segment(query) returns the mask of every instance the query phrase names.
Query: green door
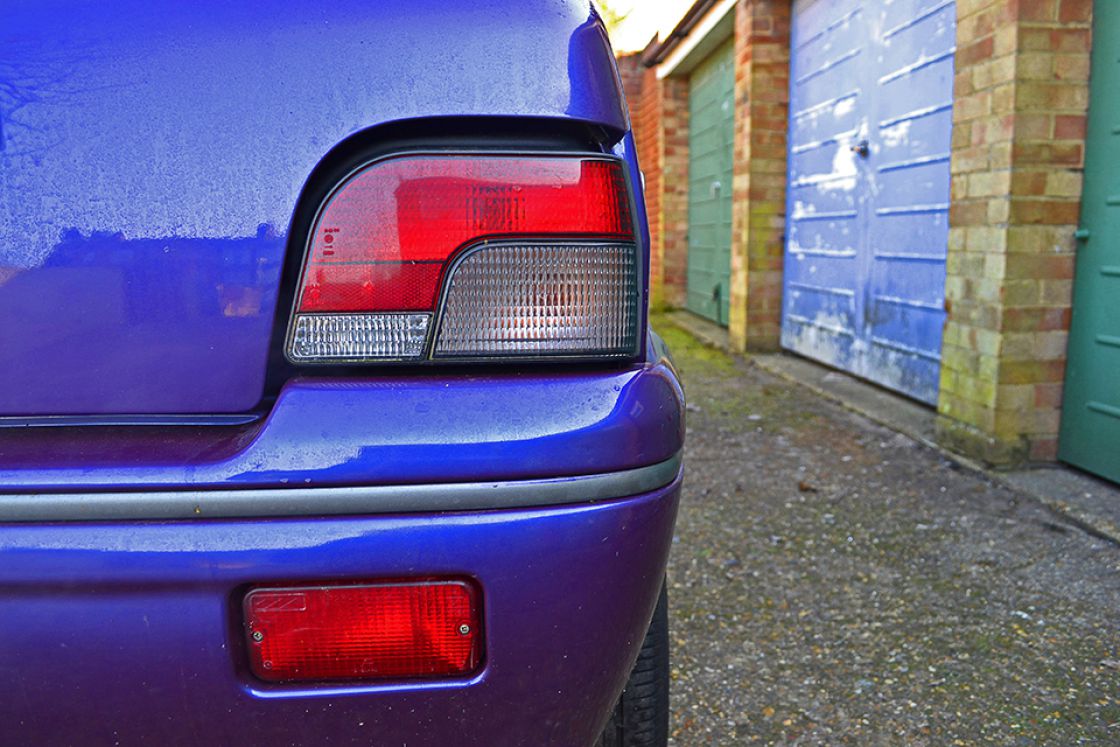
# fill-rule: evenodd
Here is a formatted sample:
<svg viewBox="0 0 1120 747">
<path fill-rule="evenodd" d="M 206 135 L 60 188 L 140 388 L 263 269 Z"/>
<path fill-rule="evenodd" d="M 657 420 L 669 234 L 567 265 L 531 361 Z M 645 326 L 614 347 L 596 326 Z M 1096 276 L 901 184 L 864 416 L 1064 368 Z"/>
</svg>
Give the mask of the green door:
<svg viewBox="0 0 1120 747">
<path fill-rule="evenodd" d="M 1114 0 L 1096 0 L 1094 16 L 1089 122 L 1080 237 L 1077 259 L 1059 455 L 1065 461 L 1115 481 L 1120 481 L 1120 167 L 1120 25 L 1120 4 Z"/>
<path fill-rule="evenodd" d="M 733 40 L 729 40 L 697 67 L 690 77 L 689 176 L 687 308 L 722 325 L 727 326 L 729 312 L 734 106 L 734 87 Z"/>
</svg>

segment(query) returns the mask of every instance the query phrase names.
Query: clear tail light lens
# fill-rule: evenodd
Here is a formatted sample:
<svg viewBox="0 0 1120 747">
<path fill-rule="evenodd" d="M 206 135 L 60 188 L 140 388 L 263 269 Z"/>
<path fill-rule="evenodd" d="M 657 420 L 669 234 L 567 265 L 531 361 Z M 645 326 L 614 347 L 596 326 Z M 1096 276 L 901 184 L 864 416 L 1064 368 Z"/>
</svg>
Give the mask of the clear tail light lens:
<svg viewBox="0 0 1120 747">
<path fill-rule="evenodd" d="M 636 352 L 642 284 L 630 202 L 621 161 L 603 157 L 483 155 L 408 155 L 372 163 L 344 181 L 321 207 L 310 237 L 285 351 L 295 363 L 361 362 L 455 357 L 460 359 L 518 355 L 617 356 Z"/>
<path fill-rule="evenodd" d="M 454 266 L 447 289 L 433 357 L 578 354 L 617 355 L 633 351 L 637 326 L 637 265 L 633 244 L 487 245 L 470 251 Z"/>
<path fill-rule="evenodd" d="M 340 358 L 352 359 L 397 358 L 404 359 L 422 357 L 430 321 L 429 314 L 310 314 L 296 316 L 289 355 L 296 362 L 310 362 Z"/>
</svg>

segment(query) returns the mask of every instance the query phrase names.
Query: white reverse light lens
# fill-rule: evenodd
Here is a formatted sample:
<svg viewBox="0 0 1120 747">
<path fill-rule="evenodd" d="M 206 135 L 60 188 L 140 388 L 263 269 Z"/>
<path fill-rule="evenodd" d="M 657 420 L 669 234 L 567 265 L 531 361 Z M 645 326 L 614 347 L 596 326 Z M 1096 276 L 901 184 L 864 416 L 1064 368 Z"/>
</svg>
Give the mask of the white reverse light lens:
<svg viewBox="0 0 1120 747">
<path fill-rule="evenodd" d="M 638 306 L 636 246 L 629 244 L 547 244 L 525 245 L 491 244 L 470 251 L 452 268 L 434 350 L 433 357 L 479 357 L 513 355 L 632 355 L 636 345 Z"/>
<path fill-rule="evenodd" d="M 328 362 L 420 358 L 424 355 L 425 342 L 430 321 L 430 314 L 349 313 L 345 314 L 298 314 L 296 318 L 288 355 L 294 362 Z"/>
</svg>

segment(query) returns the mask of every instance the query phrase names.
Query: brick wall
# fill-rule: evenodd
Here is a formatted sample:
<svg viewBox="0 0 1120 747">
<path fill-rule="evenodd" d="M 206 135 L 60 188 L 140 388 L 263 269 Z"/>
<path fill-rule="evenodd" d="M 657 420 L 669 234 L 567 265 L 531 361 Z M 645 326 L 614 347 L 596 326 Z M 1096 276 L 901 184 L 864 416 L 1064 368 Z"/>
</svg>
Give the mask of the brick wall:
<svg viewBox="0 0 1120 747">
<path fill-rule="evenodd" d="M 729 335 L 736 349 L 770 350 L 779 347 L 787 165 L 786 142 L 788 111 L 790 0 L 740 0 L 735 10 L 735 127 Z"/>
<path fill-rule="evenodd" d="M 651 304 L 655 307 L 684 305 L 687 262 L 688 147 L 688 80 L 670 79 L 658 80 L 655 69 L 641 66 L 640 54 L 620 56 L 619 65 L 629 104 L 638 157 L 645 176 L 645 200 L 651 235 Z"/>
<path fill-rule="evenodd" d="M 644 68 L 641 62 L 641 53 L 630 53 L 616 55 L 616 60 L 625 97 L 631 108 L 631 119 L 636 115 L 632 108 L 639 101 L 644 81 Z"/>
<path fill-rule="evenodd" d="M 1088 95 L 1091 0 L 957 0 L 958 18 L 949 247 L 946 292 L 948 315 L 944 338 L 938 431 L 943 442 L 992 463 L 1004 465 L 1055 459 L 1070 312 L 1075 246 L 1073 235 L 1078 220 Z"/>
<path fill-rule="evenodd" d="M 659 225 L 661 248 L 663 255 L 663 301 L 666 306 L 681 307 L 685 302 L 687 279 L 689 161 L 689 104 L 687 79 L 668 78 L 659 81 L 657 87 L 662 121 L 660 174 L 661 194 L 661 214 Z"/>
</svg>

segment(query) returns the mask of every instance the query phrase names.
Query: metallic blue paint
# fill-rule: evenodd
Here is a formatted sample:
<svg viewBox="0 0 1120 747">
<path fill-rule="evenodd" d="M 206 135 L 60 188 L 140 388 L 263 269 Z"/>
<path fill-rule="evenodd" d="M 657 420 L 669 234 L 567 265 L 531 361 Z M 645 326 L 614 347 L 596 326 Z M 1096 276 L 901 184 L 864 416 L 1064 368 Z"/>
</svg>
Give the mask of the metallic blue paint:
<svg viewBox="0 0 1120 747">
<path fill-rule="evenodd" d="M 456 747 L 515 745 L 570 747 L 591 744 L 606 718 L 636 656 L 661 585 L 677 506 L 679 481 L 662 490 L 627 500 L 553 510 L 318 520 L 4 527 L 0 534 L 0 586 L 5 612 L 0 618 L 1 723 L 6 744 L 98 745 L 123 744 L 199 745 L 360 744 Z M 248 674 L 237 610 L 243 591 L 252 584 L 423 577 L 431 574 L 475 578 L 484 592 L 486 658 L 484 669 L 473 680 L 392 684 L 374 687 L 266 687 Z"/>
<path fill-rule="evenodd" d="M 281 266 L 295 206 L 313 170 L 354 135 L 382 125 L 443 116 L 577 121 L 603 128 L 607 147 L 627 161 L 646 268 L 649 238 L 634 147 L 606 35 L 586 0 L 390 0 L 312 4 L 293 1 L 6 0 L 0 30 L 0 415 L 216 413 L 249 409 L 261 396 Z M 587 745 L 598 735 L 633 664 L 663 578 L 679 496 L 679 478 L 670 486 L 635 498 L 534 510 L 271 520 L 0 525 L 0 734 L 12 744 L 230 744 Z M 682 391 L 662 344 L 647 342 L 645 360 L 625 369 L 428 371 L 420 376 L 385 370 L 347 379 L 291 378 L 264 419 L 250 424 L 0 428 L 0 492 L 125 490 L 418 484 L 560 478 L 653 465 L 679 453 L 684 437 Z M 238 603 L 250 584 L 439 576 L 472 577 L 484 591 L 486 667 L 473 680 L 337 686 L 266 687 L 247 673 Z"/>
<path fill-rule="evenodd" d="M 675 455 L 683 445 L 683 395 L 674 373 L 664 362 L 625 371 L 536 374 L 391 376 L 343 380 L 296 379 L 288 384 L 260 429 L 232 429 L 225 442 L 213 425 L 186 433 L 176 425 L 153 429 L 57 428 L 0 429 L 0 492 L 225 486 L 264 487 L 461 482 L 547 478 L 615 471 L 657 463 Z"/>
<path fill-rule="evenodd" d="M 433 117 L 538 117 L 588 122 L 621 134 L 629 127 L 606 35 L 586 0 L 471 0 L 390 0 L 310 4 L 293 0 L 248 0 L 239 3 L 126 0 L 105 4 L 66 0 L 7 0 L 0 29 L 0 321 L 0 415 L 111 413 L 230 412 L 251 408 L 261 396 L 285 237 L 304 182 L 323 157 L 351 135 L 380 124 Z"/>
</svg>

